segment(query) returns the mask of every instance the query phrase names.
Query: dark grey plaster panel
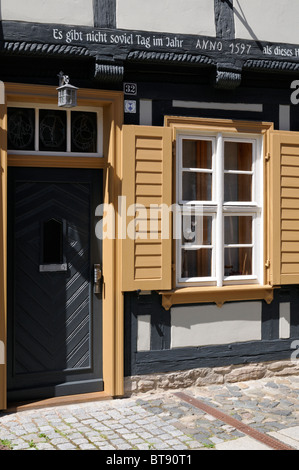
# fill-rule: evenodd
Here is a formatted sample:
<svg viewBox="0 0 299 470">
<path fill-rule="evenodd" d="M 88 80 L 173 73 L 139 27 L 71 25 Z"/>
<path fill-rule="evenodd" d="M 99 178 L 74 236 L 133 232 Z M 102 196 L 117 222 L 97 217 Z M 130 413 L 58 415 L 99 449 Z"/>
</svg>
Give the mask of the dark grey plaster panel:
<svg viewBox="0 0 299 470">
<path fill-rule="evenodd" d="M 181 370 L 206 367 L 221 367 L 235 364 L 236 365 L 264 362 L 289 359 L 292 352 L 291 344 L 294 339 L 280 340 L 237 343 L 229 345 L 194 348 L 183 348 L 160 351 L 135 352 L 130 370 L 126 371 L 126 375 L 139 375 L 155 373 L 171 372 Z"/>
</svg>

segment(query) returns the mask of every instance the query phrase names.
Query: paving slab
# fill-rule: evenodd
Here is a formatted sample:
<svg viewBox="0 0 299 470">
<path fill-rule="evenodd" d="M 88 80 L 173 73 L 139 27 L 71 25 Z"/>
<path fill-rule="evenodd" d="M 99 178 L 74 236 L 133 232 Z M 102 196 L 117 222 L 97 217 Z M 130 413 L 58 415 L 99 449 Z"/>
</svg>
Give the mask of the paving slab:
<svg viewBox="0 0 299 470">
<path fill-rule="evenodd" d="M 279 431 L 270 432 L 269 435 L 275 438 L 288 445 L 292 446 L 295 450 L 299 450 L 299 426 L 295 426 L 289 428 L 283 429 Z"/>
<path fill-rule="evenodd" d="M 238 451 L 243 450 L 247 450 L 245 451 L 254 450 L 267 450 L 269 451 L 274 450 L 269 447 L 261 443 L 250 437 L 245 436 L 245 437 L 240 438 L 233 441 L 229 441 L 221 443 L 216 445 L 216 450 L 222 451 L 229 450 L 227 451 L 236 450 Z"/>
</svg>

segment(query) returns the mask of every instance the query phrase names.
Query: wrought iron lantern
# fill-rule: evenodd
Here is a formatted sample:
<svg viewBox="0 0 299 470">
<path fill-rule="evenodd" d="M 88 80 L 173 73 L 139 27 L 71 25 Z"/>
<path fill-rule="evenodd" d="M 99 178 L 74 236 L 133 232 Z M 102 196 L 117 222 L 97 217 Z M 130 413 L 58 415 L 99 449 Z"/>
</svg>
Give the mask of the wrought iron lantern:
<svg viewBox="0 0 299 470">
<path fill-rule="evenodd" d="M 79 89 L 73 86 L 69 83 L 69 77 L 62 72 L 60 72 L 58 76 L 59 78 L 59 87 L 57 88 L 58 92 L 58 105 L 59 107 L 70 108 L 77 106 L 77 90 Z"/>
</svg>

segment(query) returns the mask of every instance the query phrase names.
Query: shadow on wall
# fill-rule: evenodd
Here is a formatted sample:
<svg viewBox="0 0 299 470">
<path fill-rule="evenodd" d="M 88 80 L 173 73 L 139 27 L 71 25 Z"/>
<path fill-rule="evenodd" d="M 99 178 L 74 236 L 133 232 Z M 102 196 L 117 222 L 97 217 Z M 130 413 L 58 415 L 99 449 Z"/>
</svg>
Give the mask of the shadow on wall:
<svg viewBox="0 0 299 470">
<path fill-rule="evenodd" d="M 238 6 L 239 10 L 239 12 L 233 5 L 233 11 L 235 16 L 237 17 L 247 30 L 253 40 L 257 42 L 260 46 L 262 49 L 262 45 L 260 45 L 260 42 L 253 30 L 250 26 L 247 20 L 240 4 L 239 0 L 235 0 Z"/>
</svg>

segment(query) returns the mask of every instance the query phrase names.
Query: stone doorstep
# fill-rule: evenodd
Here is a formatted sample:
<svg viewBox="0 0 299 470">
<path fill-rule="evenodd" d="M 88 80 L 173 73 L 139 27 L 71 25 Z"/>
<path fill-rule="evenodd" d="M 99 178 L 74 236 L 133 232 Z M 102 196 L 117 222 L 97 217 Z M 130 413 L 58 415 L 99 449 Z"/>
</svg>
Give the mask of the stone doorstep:
<svg viewBox="0 0 299 470">
<path fill-rule="evenodd" d="M 9 413 L 14 413 L 22 411 L 27 411 L 44 408 L 60 406 L 64 406 L 83 403 L 97 401 L 111 400 L 113 398 L 104 392 L 95 392 L 92 393 L 73 395 L 52 398 L 39 400 L 35 401 L 31 401 L 19 403 L 9 403 L 6 412 Z"/>
<path fill-rule="evenodd" d="M 257 363 L 245 365 L 236 365 L 212 368 L 201 368 L 184 371 L 180 371 L 168 373 L 125 377 L 125 397 L 132 396 L 136 394 L 154 391 L 171 390 L 195 386 L 200 387 L 256 380 L 264 378 L 279 377 L 294 375 L 299 375 L 299 361 L 275 361 L 271 362 Z"/>
</svg>

